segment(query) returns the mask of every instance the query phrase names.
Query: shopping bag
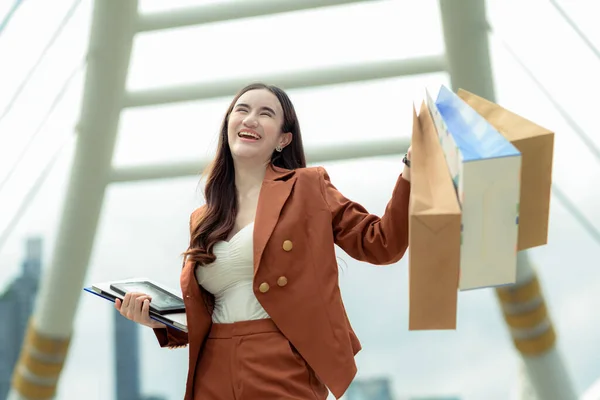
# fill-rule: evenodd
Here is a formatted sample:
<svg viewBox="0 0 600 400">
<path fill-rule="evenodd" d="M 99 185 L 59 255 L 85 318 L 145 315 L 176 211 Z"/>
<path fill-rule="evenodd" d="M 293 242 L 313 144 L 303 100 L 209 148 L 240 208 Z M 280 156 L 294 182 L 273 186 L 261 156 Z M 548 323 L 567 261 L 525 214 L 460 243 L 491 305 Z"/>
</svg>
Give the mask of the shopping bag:
<svg viewBox="0 0 600 400">
<path fill-rule="evenodd" d="M 442 85 L 435 102 L 427 91 L 428 107 L 432 116 L 458 196 L 462 213 L 462 230 L 460 250 L 460 276 L 459 289 L 464 290 L 486 287 L 494 287 L 516 283 L 516 263 L 520 185 L 521 153 L 481 116 L 447 88 Z"/>
<path fill-rule="evenodd" d="M 457 292 L 460 257 L 460 235 L 461 213 L 455 191 L 437 135 L 426 105 L 423 102 L 418 118 L 413 107 L 412 153 L 411 158 L 411 193 L 409 207 L 409 330 L 442 329 L 456 329 Z"/>
<path fill-rule="evenodd" d="M 494 103 L 460 88 L 457 95 L 483 117 L 521 152 L 522 156 L 521 179 L 521 191 L 519 217 L 518 250 L 523 250 L 534 247 L 547 244 L 551 193 L 554 140 L 554 133 Z"/>
</svg>

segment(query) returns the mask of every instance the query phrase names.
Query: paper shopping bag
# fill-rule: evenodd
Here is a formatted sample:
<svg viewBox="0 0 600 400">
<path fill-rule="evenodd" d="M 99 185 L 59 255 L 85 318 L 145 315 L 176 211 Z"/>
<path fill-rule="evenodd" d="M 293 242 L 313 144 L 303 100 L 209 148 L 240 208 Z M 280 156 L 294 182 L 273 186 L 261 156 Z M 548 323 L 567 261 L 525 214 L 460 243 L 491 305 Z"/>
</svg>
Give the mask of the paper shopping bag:
<svg viewBox="0 0 600 400">
<path fill-rule="evenodd" d="M 425 104 L 423 102 L 418 118 L 413 107 L 413 121 L 411 167 L 411 192 L 409 208 L 409 330 L 442 329 L 456 329 L 457 292 L 460 257 L 460 208 L 432 120 Z"/>
<path fill-rule="evenodd" d="M 518 250 L 523 250 L 534 247 L 547 244 L 548 236 L 549 215 L 551 192 L 554 139 L 554 133 L 524 118 L 505 109 L 498 105 L 460 88 L 457 95 L 468 104 L 493 126 L 521 152 L 522 156 L 520 209 L 519 216 Z"/>
<path fill-rule="evenodd" d="M 516 262 L 520 189 L 521 154 L 515 147 L 474 110 L 448 89 L 442 86 L 435 102 L 427 92 L 428 107 L 432 116 L 458 196 L 462 213 L 462 222 L 460 274 L 459 288 L 463 290 L 514 284 L 516 280 Z"/>
</svg>

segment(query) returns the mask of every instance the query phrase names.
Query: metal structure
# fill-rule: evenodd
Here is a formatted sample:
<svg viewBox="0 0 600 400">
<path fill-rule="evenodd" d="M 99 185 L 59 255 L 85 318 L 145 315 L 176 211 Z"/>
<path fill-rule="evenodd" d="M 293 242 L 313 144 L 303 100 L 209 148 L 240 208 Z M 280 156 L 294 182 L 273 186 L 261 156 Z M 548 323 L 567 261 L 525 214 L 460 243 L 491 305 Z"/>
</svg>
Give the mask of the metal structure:
<svg viewBox="0 0 600 400">
<path fill-rule="evenodd" d="M 84 90 L 76 149 L 57 239 L 49 270 L 43 277 L 26 342 L 21 352 L 28 352 L 33 348 L 36 355 L 30 364 L 19 363 L 14 372 L 15 381 L 20 384 L 9 393 L 9 399 L 38 399 L 53 398 L 66 355 L 71 334 L 75 313 L 94 241 L 99 216 L 109 175 L 129 62 L 137 12 L 137 1 L 108 0 L 95 2 L 88 53 L 87 75 Z"/>
<path fill-rule="evenodd" d="M 556 346 L 556 335 L 547 311 L 537 276 L 529 261 L 527 251 L 522 251 L 518 254 L 517 265 L 517 279 L 514 286 L 496 289 L 497 296 L 516 348 L 522 359 L 526 379 L 535 393 L 535 398 L 525 396 L 520 400 L 577 400 L 576 393 Z M 443 29 L 447 52 L 447 56 L 453 89 L 463 88 L 486 98 L 491 101 L 495 101 L 495 93 L 491 68 L 488 38 L 488 26 L 485 9 L 485 1 L 477 0 L 464 0 L 457 2 L 440 0 Z"/>
<path fill-rule="evenodd" d="M 125 85 L 133 39 L 136 33 L 315 8 L 355 3 L 362 0 L 301 0 L 293 1 L 257 0 L 201 6 L 175 12 L 139 15 L 137 0 L 95 0 L 87 64 L 87 73 L 78 132 L 76 151 L 52 262 L 43 279 L 23 352 L 32 350 L 36 356 L 27 365 L 20 363 L 14 371 L 18 386 L 13 385 L 9 400 L 49 399 L 54 397 L 70 339 L 75 313 L 93 245 L 99 216 L 107 184 L 196 175 L 206 166 L 206 159 L 190 164 L 175 164 L 113 169 L 112 156 L 122 108 L 196 100 L 233 94 L 249 81 L 260 80 L 280 85 L 286 89 L 336 84 L 442 71 L 450 72 L 453 89 L 461 87 L 494 101 L 494 89 L 488 49 L 484 0 L 439 1 L 447 53 L 436 57 L 341 66 L 283 75 L 255 76 L 232 80 L 133 92 L 126 92 Z M 533 386 L 541 399 L 553 399 L 547 393 L 560 393 L 560 400 L 574 399 L 575 395 L 552 341 L 535 347 L 535 352 L 523 351 L 519 341 L 544 337 L 545 330 L 532 325 L 523 325 L 528 331 L 512 332 Z M 409 144 L 402 141 L 367 142 L 344 146 L 307 148 L 309 163 L 401 153 Z M 515 293 L 521 293 L 536 276 L 522 255 L 519 262 L 519 279 Z M 534 312 L 526 307 L 515 306 L 521 312 Z M 514 318 L 522 322 L 534 320 L 522 316 Z M 505 294 L 499 290 L 498 294 L 505 306 Z M 544 321 L 546 329 L 551 329 L 549 322 Z"/>
<path fill-rule="evenodd" d="M 522 392 L 521 400 L 576 400 L 577 396 L 561 356 L 556 347 L 556 333 L 549 314 L 538 277 L 529 259 L 527 251 L 518 252 L 517 283 L 509 287 L 496 289 L 496 293 L 500 303 L 505 320 L 509 328 L 514 345 L 521 356 L 521 370 L 524 383 L 531 390 Z"/>
</svg>

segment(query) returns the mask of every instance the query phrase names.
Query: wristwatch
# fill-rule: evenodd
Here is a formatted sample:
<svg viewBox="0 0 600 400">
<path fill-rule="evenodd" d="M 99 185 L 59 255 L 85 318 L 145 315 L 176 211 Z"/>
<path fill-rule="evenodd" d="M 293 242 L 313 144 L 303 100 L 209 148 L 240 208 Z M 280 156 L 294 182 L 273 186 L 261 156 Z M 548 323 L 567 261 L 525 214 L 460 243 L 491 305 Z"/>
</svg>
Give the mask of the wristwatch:
<svg viewBox="0 0 600 400">
<path fill-rule="evenodd" d="M 405 154 L 402 160 L 402 161 L 406 166 L 410 168 L 411 167 L 410 162 L 411 161 L 407 158 L 407 154 Z"/>
</svg>

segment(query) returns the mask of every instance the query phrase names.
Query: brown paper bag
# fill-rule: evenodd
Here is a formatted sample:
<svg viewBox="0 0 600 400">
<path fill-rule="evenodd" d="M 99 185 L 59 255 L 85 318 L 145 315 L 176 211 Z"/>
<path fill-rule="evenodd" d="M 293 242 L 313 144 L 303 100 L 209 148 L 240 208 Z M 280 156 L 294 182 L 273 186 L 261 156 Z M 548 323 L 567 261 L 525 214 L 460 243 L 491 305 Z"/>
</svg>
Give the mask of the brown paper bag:
<svg viewBox="0 0 600 400">
<path fill-rule="evenodd" d="M 433 122 L 427 107 L 423 102 L 418 118 L 413 107 L 413 121 L 411 165 L 411 195 L 409 209 L 409 330 L 444 329 L 456 329 L 457 299 L 460 257 L 461 212 L 457 196 Z"/>
<path fill-rule="evenodd" d="M 520 116 L 509 111 L 498 105 L 460 88 L 456 94 L 483 117 L 522 153 L 521 180 L 521 189 L 519 211 L 519 228 L 517 249 L 522 250 L 547 244 L 551 190 L 554 137 L 554 133 Z"/>
</svg>

